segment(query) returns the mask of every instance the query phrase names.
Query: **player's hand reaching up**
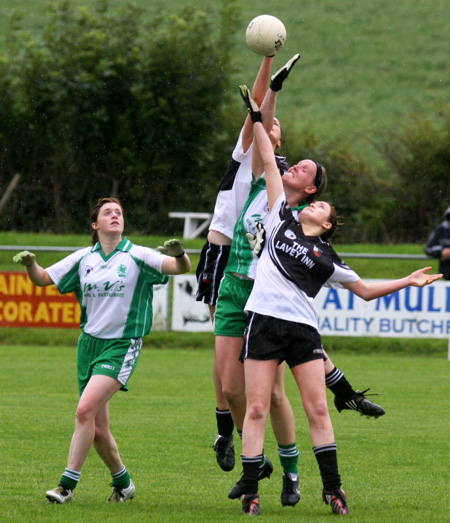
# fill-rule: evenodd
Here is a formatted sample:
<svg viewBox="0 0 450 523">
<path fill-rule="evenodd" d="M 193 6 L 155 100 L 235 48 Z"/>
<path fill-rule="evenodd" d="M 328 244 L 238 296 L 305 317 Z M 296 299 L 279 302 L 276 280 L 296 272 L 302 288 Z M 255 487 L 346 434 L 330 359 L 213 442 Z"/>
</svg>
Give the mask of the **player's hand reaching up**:
<svg viewBox="0 0 450 523">
<path fill-rule="evenodd" d="M 26 267 L 31 267 L 35 261 L 36 255 L 28 251 L 22 251 L 14 256 L 13 258 L 13 262 L 16 263 L 23 265 Z"/>
<path fill-rule="evenodd" d="M 157 250 L 166 255 L 171 256 L 177 258 L 181 258 L 185 253 L 183 245 L 181 240 L 175 239 L 165 241 L 163 246 L 158 246 Z"/>
<path fill-rule="evenodd" d="M 241 95 L 247 107 L 250 116 L 253 123 L 260 122 L 262 123 L 262 118 L 260 110 L 256 102 L 251 98 L 251 94 L 249 88 L 245 85 L 240 85 L 239 87 Z"/>
<path fill-rule="evenodd" d="M 292 68 L 299 59 L 301 54 L 297 54 L 292 58 L 280 69 L 271 77 L 270 89 L 276 92 L 281 90 L 283 82 L 288 76 Z"/>
</svg>

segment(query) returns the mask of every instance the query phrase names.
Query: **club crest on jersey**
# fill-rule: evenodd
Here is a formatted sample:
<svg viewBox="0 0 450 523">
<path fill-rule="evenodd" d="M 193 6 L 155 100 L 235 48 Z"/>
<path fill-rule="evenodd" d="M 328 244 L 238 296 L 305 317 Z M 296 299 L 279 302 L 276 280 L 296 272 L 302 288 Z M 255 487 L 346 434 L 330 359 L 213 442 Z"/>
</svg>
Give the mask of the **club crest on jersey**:
<svg viewBox="0 0 450 523">
<path fill-rule="evenodd" d="M 92 273 L 93 271 L 93 267 L 90 266 L 86 266 L 85 269 L 84 273 L 84 277 L 86 277 Z"/>
<path fill-rule="evenodd" d="M 125 277 L 126 277 L 127 270 L 127 266 L 126 266 L 122 264 L 120 265 L 119 266 L 117 272 L 118 272 L 118 276 L 122 278 Z"/>
<path fill-rule="evenodd" d="M 322 251 L 316 246 L 313 247 L 313 252 L 316 257 L 320 257 L 322 255 Z"/>
<path fill-rule="evenodd" d="M 287 229 L 284 234 L 288 239 L 292 240 L 296 239 L 296 235 L 295 234 L 292 230 L 288 229 Z"/>
</svg>

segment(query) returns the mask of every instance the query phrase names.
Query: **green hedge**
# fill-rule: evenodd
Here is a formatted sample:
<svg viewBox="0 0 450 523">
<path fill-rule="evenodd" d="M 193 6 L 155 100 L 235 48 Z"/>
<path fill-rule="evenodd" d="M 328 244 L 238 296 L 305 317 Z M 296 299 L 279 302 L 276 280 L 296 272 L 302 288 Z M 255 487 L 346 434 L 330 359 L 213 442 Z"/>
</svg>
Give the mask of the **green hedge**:
<svg viewBox="0 0 450 523">
<path fill-rule="evenodd" d="M 75 8 L 68 0 L 49 3 L 43 28 L 37 35 L 24 31 L 17 18 L 13 18 L 4 48 L 0 54 L 0 187 L 4 190 L 17 172 L 21 174 L 20 185 L 0 215 L 0 228 L 11 231 L 87 232 L 89 211 L 99 196 L 118 195 L 126 206 L 129 223 L 142 234 L 174 235 L 179 224 L 167 218 L 169 210 L 212 211 L 218 186 L 245 112 L 238 97 L 234 75 L 236 40 L 243 46 L 242 35 L 235 34 L 242 26 L 240 1 L 221 0 L 214 12 L 188 6 L 175 14 L 145 17 L 143 11 L 131 5 L 112 10 L 106 0 L 97 0 Z M 370 138 L 383 159 L 379 165 L 356 148 L 352 137 L 329 140 L 316 130 L 299 134 L 286 122 L 283 151 L 292 162 L 310 156 L 327 166 L 329 183 L 325 198 L 334 202 L 345 225 L 338 233 L 337 240 L 345 242 L 424 242 L 450 202 L 450 110 L 444 106 L 435 114 L 412 116 L 381 138 Z M 255 58 L 255 70 L 246 74 L 245 81 L 252 81 L 259 63 Z M 290 93 L 293 113 L 300 101 Z"/>
</svg>

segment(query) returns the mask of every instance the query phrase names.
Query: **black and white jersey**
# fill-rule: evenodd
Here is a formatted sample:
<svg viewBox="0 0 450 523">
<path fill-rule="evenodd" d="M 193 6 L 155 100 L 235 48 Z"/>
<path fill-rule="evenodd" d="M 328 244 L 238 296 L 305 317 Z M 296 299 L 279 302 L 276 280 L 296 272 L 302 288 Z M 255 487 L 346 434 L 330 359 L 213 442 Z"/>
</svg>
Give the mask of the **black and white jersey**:
<svg viewBox="0 0 450 523">
<path fill-rule="evenodd" d="M 305 235 L 301 225 L 295 218 L 286 201 L 286 197 L 283 192 L 276 202 L 265 225 L 267 242 L 257 266 L 255 283 L 247 304 L 245 310 L 290 321 L 308 324 L 318 329 L 318 314 L 312 302 L 322 286 L 341 287 L 340 282 L 353 282 L 359 280 L 359 276 L 341 260 L 330 244 L 318 237 Z"/>
<path fill-rule="evenodd" d="M 214 209 L 213 217 L 210 224 L 209 229 L 217 231 L 232 239 L 234 227 L 248 197 L 252 180 L 252 145 L 244 153 L 242 139 L 242 129 L 220 185 Z"/>
<path fill-rule="evenodd" d="M 243 209 L 249 195 L 251 184 L 253 180 L 252 173 L 252 157 L 253 143 L 244 153 L 242 139 L 242 129 L 225 172 L 221 181 L 209 230 L 214 230 L 219 232 L 232 239 L 235 225 Z M 285 157 L 276 155 L 277 164 L 282 175 L 289 167 Z"/>
</svg>

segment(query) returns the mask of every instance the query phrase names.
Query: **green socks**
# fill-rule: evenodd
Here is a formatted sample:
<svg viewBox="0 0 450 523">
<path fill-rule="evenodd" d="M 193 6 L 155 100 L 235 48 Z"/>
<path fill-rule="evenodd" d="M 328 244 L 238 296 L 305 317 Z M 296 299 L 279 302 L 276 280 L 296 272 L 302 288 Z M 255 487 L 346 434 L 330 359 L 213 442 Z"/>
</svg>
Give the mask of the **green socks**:
<svg viewBox="0 0 450 523">
<path fill-rule="evenodd" d="M 278 451 L 280 462 L 283 468 L 284 473 L 289 473 L 287 472 L 298 474 L 298 470 L 299 452 L 296 446 L 295 442 L 290 445 L 278 445 Z"/>
<path fill-rule="evenodd" d="M 130 485 L 131 479 L 130 475 L 127 470 L 125 466 L 118 472 L 113 474 L 111 473 L 113 485 L 122 488 L 126 488 Z"/>
<path fill-rule="evenodd" d="M 81 471 L 75 471 L 71 469 L 67 468 L 66 468 L 61 478 L 60 483 L 62 483 L 68 487 L 72 490 L 74 490 L 79 482 Z"/>
</svg>

